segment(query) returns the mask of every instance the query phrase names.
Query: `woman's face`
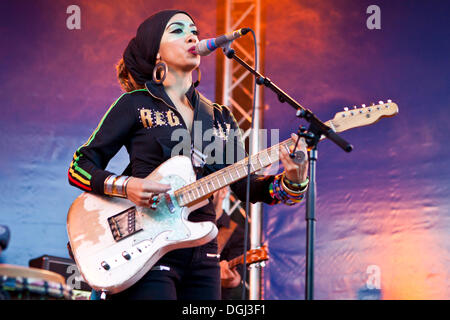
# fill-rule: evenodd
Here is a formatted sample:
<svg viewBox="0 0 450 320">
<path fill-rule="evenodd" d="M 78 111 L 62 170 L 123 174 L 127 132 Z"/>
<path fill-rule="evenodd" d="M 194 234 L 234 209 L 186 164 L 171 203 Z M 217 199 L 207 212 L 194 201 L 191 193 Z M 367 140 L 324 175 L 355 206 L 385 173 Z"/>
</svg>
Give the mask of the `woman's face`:
<svg viewBox="0 0 450 320">
<path fill-rule="evenodd" d="M 177 13 L 171 18 L 167 24 L 161 40 L 158 57 L 167 63 L 168 67 L 174 70 L 179 70 L 185 72 L 190 72 L 200 65 L 200 56 L 191 52 L 192 48 L 199 42 L 197 28 L 189 16 L 181 13 Z"/>
</svg>

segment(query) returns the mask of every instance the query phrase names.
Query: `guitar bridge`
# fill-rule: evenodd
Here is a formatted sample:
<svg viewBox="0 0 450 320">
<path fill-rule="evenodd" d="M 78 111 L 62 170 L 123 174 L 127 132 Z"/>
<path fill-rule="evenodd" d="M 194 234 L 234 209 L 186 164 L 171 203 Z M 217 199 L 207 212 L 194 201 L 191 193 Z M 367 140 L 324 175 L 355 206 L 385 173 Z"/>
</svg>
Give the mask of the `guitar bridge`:
<svg viewBox="0 0 450 320">
<path fill-rule="evenodd" d="M 140 221 L 136 215 L 136 207 L 132 207 L 118 214 L 108 218 L 108 222 L 114 239 L 117 242 L 121 240 L 142 230 L 142 227 Z"/>
</svg>

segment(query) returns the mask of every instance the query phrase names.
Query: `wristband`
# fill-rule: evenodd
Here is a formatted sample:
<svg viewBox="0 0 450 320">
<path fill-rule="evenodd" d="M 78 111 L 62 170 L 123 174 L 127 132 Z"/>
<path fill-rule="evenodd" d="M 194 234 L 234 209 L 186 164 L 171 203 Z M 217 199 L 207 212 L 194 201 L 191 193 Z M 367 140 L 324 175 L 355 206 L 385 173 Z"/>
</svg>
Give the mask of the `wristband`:
<svg viewBox="0 0 450 320">
<path fill-rule="evenodd" d="M 107 177 L 104 182 L 104 193 L 107 195 L 112 195 L 113 191 L 113 186 L 114 180 L 118 177 L 115 175 L 111 175 Z"/>
<path fill-rule="evenodd" d="M 127 178 L 124 183 L 124 193 L 126 198 L 128 198 L 127 190 L 127 186 L 129 181 L 131 178 L 131 176 L 127 177 Z"/>
<path fill-rule="evenodd" d="M 126 176 L 122 176 L 110 175 L 106 180 L 105 178 L 104 187 L 104 192 L 106 195 L 119 197 L 126 198 L 127 196 L 126 190 L 126 186 L 128 182 L 131 177 Z"/>
<path fill-rule="evenodd" d="M 309 184 L 309 178 L 307 177 L 305 181 L 299 184 L 297 183 L 295 183 L 286 178 L 285 174 L 284 173 L 281 179 L 282 186 L 289 191 L 295 194 L 297 193 L 301 193 L 305 192 Z"/>
</svg>

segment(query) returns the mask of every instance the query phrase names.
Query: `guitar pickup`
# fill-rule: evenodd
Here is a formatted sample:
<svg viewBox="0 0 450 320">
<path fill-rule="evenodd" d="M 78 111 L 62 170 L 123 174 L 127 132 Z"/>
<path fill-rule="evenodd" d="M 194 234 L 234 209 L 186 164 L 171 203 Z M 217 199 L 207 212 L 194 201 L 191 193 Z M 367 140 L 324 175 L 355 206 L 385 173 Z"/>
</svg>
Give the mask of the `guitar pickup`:
<svg viewBox="0 0 450 320">
<path fill-rule="evenodd" d="M 131 235 L 136 233 L 143 229 L 136 213 L 136 207 L 132 207 L 120 213 L 108 218 L 108 222 L 110 227 L 110 230 L 115 241 L 119 241 Z"/>
</svg>

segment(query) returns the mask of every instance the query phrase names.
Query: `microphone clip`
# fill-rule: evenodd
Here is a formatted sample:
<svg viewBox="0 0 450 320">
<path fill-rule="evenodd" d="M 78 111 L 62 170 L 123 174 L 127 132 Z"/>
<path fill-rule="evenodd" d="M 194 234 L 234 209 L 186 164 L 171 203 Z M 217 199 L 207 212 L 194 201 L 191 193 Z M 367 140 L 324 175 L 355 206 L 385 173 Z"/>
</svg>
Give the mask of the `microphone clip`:
<svg viewBox="0 0 450 320">
<path fill-rule="evenodd" d="M 227 57 L 227 58 L 231 59 L 233 58 L 235 54 L 235 50 L 231 48 L 231 45 L 232 41 L 227 42 L 222 48 L 224 53 Z"/>
</svg>

